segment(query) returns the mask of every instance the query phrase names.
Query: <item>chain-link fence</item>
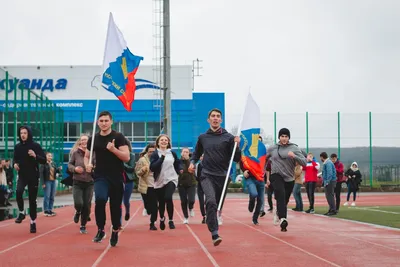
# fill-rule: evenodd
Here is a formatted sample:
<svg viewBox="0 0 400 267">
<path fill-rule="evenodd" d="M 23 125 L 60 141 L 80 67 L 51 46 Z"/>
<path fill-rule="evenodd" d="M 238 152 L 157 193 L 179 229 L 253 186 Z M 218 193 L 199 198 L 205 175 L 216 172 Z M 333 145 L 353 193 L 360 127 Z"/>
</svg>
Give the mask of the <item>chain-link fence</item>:
<svg viewBox="0 0 400 267">
<path fill-rule="evenodd" d="M 34 140 L 40 144 L 44 151 L 53 153 L 53 161 L 57 164 L 61 164 L 63 160 L 64 141 L 63 136 L 64 127 L 63 122 L 63 110 L 58 107 L 42 93 L 38 94 L 31 90 L 22 82 L 17 78 L 13 77 L 6 71 L 0 68 L 0 121 L 1 125 L 0 130 L 0 158 L 5 159 L 12 159 L 14 147 L 19 141 L 18 128 L 24 124 L 31 127 Z M 62 190 L 60 182 L 57 190 Z M 43 194 L 41 189 L 39 195 Z"/>
<path fill-rule="evenodd" d="M 261 121 L 262 135 L 265 143 L 269 145 L 279 141 L 278 133 L 280 129 L 284 127 L 289 129 L 291 133 L 291 142 L 295 143 L 307 152 L 312 152 L 318 160 L 320 153 L 324 151 L 329 154 L 336 153 L 347 170 L 350 166 L 352 162 L 357 162 L 362 173 L 363 177 L 362 185 L 372 187 L 396 187 L 400 186 L 400 161 L 398 157 L 400 154 L 400 114 L 376 113 L 364 113 L 360 114 L 342 113 L 326 113 L 322 114 L 306 112 L 302 114 L 289 114 L 277 113 L 261 114 Z M 239 116 L 229 116 L 229 122 L 231 126 L 226 130 L 230 131 L 235 130 L 241 117 Z"/>
</svg>

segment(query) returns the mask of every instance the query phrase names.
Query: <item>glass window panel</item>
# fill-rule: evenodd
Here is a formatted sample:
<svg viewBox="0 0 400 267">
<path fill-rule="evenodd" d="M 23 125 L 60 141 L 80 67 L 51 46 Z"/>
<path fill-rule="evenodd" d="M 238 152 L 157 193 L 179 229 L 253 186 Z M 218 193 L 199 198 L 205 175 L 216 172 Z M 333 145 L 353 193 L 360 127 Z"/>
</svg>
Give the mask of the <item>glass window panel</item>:
<svg viewBox="0 0 400 267">
<path fill-rule="evenodd" d="M 128 138 L 131 138 L 133 134 L 131 133 L 133 133 L 132 128 L 132 123 L 130 122 L 120 122 L 120 132 L 125 136 Z M 117 125 L 115 125 L 115 126 L 117 130 Z"/>
</svg>

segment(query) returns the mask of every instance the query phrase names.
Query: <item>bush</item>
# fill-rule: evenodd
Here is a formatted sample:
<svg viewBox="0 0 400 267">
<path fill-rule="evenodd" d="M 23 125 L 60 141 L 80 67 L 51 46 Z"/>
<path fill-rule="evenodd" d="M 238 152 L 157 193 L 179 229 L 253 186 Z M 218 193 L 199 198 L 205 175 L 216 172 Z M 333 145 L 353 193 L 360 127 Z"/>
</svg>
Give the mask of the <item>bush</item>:
<svg viewBox="0 0 400 267">
<path fill-rule="evenodd" d="M 242 188 L 242 183 L 230 183 L 228 187 L 229 188 Z"/>
</svg>

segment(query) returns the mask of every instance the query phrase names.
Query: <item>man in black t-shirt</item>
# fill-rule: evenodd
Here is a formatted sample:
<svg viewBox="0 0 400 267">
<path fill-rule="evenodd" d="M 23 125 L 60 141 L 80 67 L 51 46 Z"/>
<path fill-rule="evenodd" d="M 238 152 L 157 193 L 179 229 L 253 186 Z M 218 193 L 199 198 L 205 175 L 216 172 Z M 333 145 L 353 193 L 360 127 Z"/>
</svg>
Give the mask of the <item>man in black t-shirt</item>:
<svg viewBox="0 0 400 267">
<path fill-rule="evenodd" d="M 87 145 L 88 150 L 86 151 L 84 160 L 87 172 L 91 173 L 94 170 L 95 213 L 96 221 L 98 232 L 93 241 L 98 243 L 102 241 L 106 235 L 104 230 L 106 219 L 105 207 L 109 196 L 110 199 L 110 209 L 112 224 L 112 232 L 109 245 L 114 246 L 118 243 L 118 235 L 121 225 L 121 205 L 123 197 L 124 186 L 123 182 L 124 162 L 129 162 L 130 154 L 125 137 L 120 133 L 112 130 L 112 116 L 109 111 L 104 111 L 99 114 L 97 123 L 100 130 L 94 137 L 94 143 L 92 146 L 92 137 L 89 138 Z M 91 149 L 96 156 L 96 165 L 95 167 L 89 162 Z"/>
</svg>

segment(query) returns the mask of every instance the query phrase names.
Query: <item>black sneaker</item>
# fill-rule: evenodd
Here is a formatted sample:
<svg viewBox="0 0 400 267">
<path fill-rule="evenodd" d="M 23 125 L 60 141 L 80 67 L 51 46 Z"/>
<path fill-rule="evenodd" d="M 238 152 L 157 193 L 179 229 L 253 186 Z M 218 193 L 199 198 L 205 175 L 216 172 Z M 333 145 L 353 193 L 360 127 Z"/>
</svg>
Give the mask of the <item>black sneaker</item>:
<svg viewBox="0 0 400 267">
<path fill-rule="evenodd" d="M 218 235 L 214 235 L 213 234 L 212 239 L 214 246 L 218 246 L 222 241 L 222 238 Z"/>
<path fill-rule="evenodd" d="M 20 223 L 25 219 L 26 215 L 22 213 L 19 213 L 19 214 L 16 220 L 15 219 L 15 223 Z"/>
<path fill-rule="evenodd" d="M 257 219 L 253 219 L 252 221 L 254 225 L 259 225 L 258 220 Z"/>
<path fill-rule="evenodd" d="M 49 215 L 52 216 L 56 216 L 56 213 L 52 211 L 49 211 Z"/>
<path fill-rule="evenodd" d="M 273 211 L 273 208 L 270 208 L 266 211 L 271 212 Z"/>
<path fill-rule="evenodd" d="M 200 223 L 205 224 L 206 224 L 206 216 L 203 216 L 202 222 Z"/>
<path fill-rule="evenodd" d="M 36 233 L 36 223 L 31 223 L 30 226 L 30 233 Z"/>
<path fill-rule="evenodd" d="M 111 246 L 114 247 L 115 247 L 118 242 L 118 235 L 120 230 L 119 229 L 117 230 L 112 230 L 112 232 L 111 236 L 110 241 L 109 240 Z"/>
<path fill-rule="evenodd" d="M 248 208 L 249 212 L 253 213 L 252 212 L 254 211 L 255 205 L 255 198 L 252 198 L 250 199 L 249 200 Z"/>
<path fill-rule="evenodd" d="M 73 221 L 76 223 L 78 223 L 80 218 L 80 213 L 76 212 L 75 213 L 75 214 L 73 218 Z"/>
<path fill-rule="evenodd" d="M 87 231 L 85 226 L 81 226 L 80 229 L 80 233 L 83 234 L 87 234 Z"/>
<path fill-rule="evenodd" d="M 91 217 L 89 216 L 87 219 L 88 223 L 89 222 L 91 221 Z"/>
<path fill-rule="evenodd" d="M 164 218 L 160 220 L 160 228 L 161 230 L 165 230 L 165 216 Z"/>
<path fill-rule="evenodd" d="M 287 220 L 284 218 L 282 218 L 281 221 L 280 225 L 282 233 L 283 232 L 287 232 L 287 228 L 288 224 Z"/>
<path fill-rule="evenodd" d="M 93 242 L 100 243 L 106 236 L 105 232 L 103 231 L 105 230 L 101 230 L 99 229 L 96 235 L 93 240 Z"/>
<path fill-rule="evenodd" d="M 130 217 L 130 215 L 131 214 L 127 213 L 125 215 L 125 221 L 128 221 Z"/>
<path fill-rule="evenodd" d="M 154 223 L 150 223 L 150 230 L 154 231 L 158 230 L 157 229 Z"/>
<path fill-rule="evenodd" d="M 171 229 L 175 229 L 175 227 L 174 222 L 170 220 L 169 223 L 169 228 Z"/>
<path fill-rule="evenodd" d="M 265 213 L 267 212 L 263 211 L 260 213 L 260 217 L 263 217 L 267 214 Z"/>
</svg>

